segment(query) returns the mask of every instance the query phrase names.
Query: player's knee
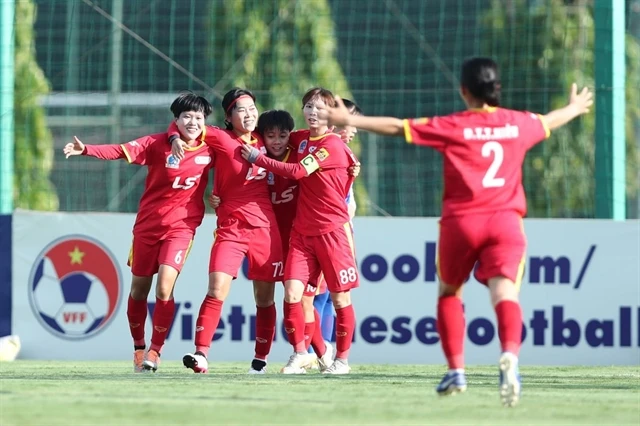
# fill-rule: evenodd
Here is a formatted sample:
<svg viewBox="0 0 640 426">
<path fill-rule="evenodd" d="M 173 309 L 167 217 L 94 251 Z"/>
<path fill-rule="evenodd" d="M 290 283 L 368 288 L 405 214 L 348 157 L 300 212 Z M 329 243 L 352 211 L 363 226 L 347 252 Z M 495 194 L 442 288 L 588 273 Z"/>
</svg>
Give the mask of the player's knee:
<svg viewBox="0 0 640 426">
<path fill-rule="evenodd" d="M 516 285 L 511 279 L 501 276 L 499 277 L 495 277 L 488 280 L 488 285 L 490 292 L 491 301 L 493 306 L 505 300 L 510 300 L 517 301 L 519 297 L 518 287 Z"/>
<path fill-rule="evenodd" d="M 254 281 L 253 285 L 255 302 L 258 307 L 266 307 L 271 306 L 274 302 L 275 287 L 275 283 L 264 282 L 260 281 Z"/>
<path fill-rule="evenodd" d="M 314 297 L 312 296 L 303 296 L 302 299 L 302 303 L 303 309 L 305 313 L 309 312 L 313 313 L 314 307 Z"/>
<path fill-rule="evenodd" d="M 455 296 L 461 298 L 462 296 L 462 286 L 460 285 L 458 286 L 445 283 L 441 281 L 439 284 L 439 297 Z"/>
<path fill-rule="evenodd" d="M 218 272 L 214 272 L 209 275 L 209 282 L 207 294 L 210 297 L 220 300 L 225 300 L 229 292 L 229 291 L 233 277 L 225 273 Z"/>
<path fill-rule="evenodd" d="M 301 281 L 295 280 L 289 280 L 285 282 L 284 300 L 288 303 L 296 303 L 301 302 L 303 296 L 304 290 L 304 285 Z"/>
<path fill-rule="evenodd" d="M 151 288 L 153 280 L 153 277 L 144 277 L 134 276 L 132 280 L 131 288 L 130 293 L 131 297 L 135 300 L 144 300 L 147 298 Z"/>
<path fill-rule="evenodd" d="M 351 303 L 350 291 L 345 291 L 347 292 L 331 293 L 331 298 L 333 302 L 335 309 L 341 309 L 349 306 Z"/>
</svg>

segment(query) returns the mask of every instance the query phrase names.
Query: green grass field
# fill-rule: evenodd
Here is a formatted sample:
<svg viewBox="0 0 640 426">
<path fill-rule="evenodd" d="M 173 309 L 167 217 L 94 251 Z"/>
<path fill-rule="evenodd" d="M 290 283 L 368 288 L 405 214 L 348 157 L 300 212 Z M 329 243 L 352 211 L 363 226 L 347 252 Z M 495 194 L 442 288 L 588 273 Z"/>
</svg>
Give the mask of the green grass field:
<svg viewBox="0 0 640 426">
<path fill-rule="evenodd" d="M 87 425 L 252 424 L 316 424 L 320 425 L 419 424 L 517 425 L 543 424 L 640 425 L 640 367 L 524 367 L 522 371 L 524 391 L 521 404 L 508 410 L 500 405 L 497 389 L 497 367 L 468 367 L 469 388 L 466 393 L 451 397 L 440 398 L 433 391 L 444 370 L 442 366 L 405 366 L 355 365 L 350 376 L 327 377 L 314 372 L 303 376 L 285 376 L 273 373 L 263 376 L 249 376 L 245 374 L 248 365 L 238 363 L 214 365 L 214 373 L 206 375 L 195 375 L 173 360 L 165 362 L 158 373 L 133 375 L 128 362 L 52 362 L 19 361 L 0 364 L 0 425 Z M 278 371 L 281 365 L 270 365 L 272 371 Z"/>
</svg>

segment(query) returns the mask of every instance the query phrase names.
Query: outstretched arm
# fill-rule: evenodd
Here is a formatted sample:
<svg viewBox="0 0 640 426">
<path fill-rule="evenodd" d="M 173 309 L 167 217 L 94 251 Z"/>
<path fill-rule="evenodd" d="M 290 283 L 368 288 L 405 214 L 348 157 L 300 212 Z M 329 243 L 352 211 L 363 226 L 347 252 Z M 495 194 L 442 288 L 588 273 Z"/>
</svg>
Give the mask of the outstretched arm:
<svg viewBox="0 0 640 426">
<path fill-rule="evenodd" d="M 337 127 L 349 126 L 387 136 L 404 136 L 404 125 L 403 120 L 393 117 L 371 117 L 355 115 L 351 115 L 345 106 L 340 97 L 336 97 L 337 107 L 330 107 L 326 106 L 320 109 L 319 114 L 320 119 L 327 120 L 329 126 L 339 126 Z"/>
<path fill-rule="evenodd" d="M 543 116 L 543 118 L 549 130 L 553 130 L 566 124 L 578 116 L 588 113 L 593 103 L 593 94 L 587 87 L 583 88 L 581 92 L 578 94 L 576 82 L 572 84 L 572 85 L 568 104 L 564 107 L 554 110 Z"/>
<path fill-rule="evenodd" d="M 63 150 L 63 152 L 67 158 L 78 155 L 85 155 L 94 157 L 105 160 L 114 160 L 127 158 L 122 145 L 118 144 L 90 145 L 86 145 L 75 136 L 74 137 L 74 142 L 66 144 Z"/>
</svg>

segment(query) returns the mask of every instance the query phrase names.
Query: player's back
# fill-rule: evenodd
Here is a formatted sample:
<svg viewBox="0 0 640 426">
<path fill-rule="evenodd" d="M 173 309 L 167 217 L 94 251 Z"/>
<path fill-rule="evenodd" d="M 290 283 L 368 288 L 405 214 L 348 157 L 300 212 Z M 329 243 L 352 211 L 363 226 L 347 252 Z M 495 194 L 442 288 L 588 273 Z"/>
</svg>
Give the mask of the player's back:
<svg viewBox="0 0 640 426">
<path fill-rule="evenodd" d="M 469 110 L 445 116 L 428 119 L 408 120 L 408 141 L 417 144 L 431 146 L 444 154 L 444 188 L 442 216 L 449 216 L 492 212 L 498 210 L 513 210 L 524 216 L 526 212 L 526 200 L 522 183 L 522 167 L 526 153 L 531 147 L 548 136 L 548 131 L 539 116 L 528 112 L 497 108 L 491 108 L 480 110 Z"/>
</svg>

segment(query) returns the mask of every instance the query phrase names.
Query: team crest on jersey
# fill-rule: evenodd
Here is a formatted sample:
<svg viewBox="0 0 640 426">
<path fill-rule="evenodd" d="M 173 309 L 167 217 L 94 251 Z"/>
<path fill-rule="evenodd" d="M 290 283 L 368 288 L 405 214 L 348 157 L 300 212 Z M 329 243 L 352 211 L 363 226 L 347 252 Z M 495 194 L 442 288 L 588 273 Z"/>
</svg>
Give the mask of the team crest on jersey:
<svg viewBox="0 0 640 426">
<path fill-rule="evenodd" d="M 180 160 L 176 158 L 173 154 L 171 154 L 167 157 L 165 167 L 168 168 L 176 169 L 180 167 L 179 166 Z"/>
<path fill-rule="evenodd" d="M 312 146 L 309 148 L 309 152 L 310 154 L 316 151 L 317 147 L 316 146 Z"/>
<path fill-rule="evenodd" d="M 262 154 L 266 154 L 267 153 L 266 148 L 267 147 L 262 146 L 261 148 L 260 146 L 260 151 Z"/>
<path fill-rule="evenodd" d="M 324 148 L 320 148 L 316 154 L 316 158 L 317 157 L 319 161 L 324 161 L 329 155 L 328 151 Z"/>
<path fill-rule="evenodd" d="M 269 185 L 274 185 L 275 183 L 275 178 L 273 172 L 268 172 L 267 179 L 268 186 Z"/>
<path fill-rule="evenodd" d="M 306 148 L 308 142 L 307 140 L 303 140 L 300 144 L 298 149 L 298 153 L 302 154 Z"/>
</svg>

